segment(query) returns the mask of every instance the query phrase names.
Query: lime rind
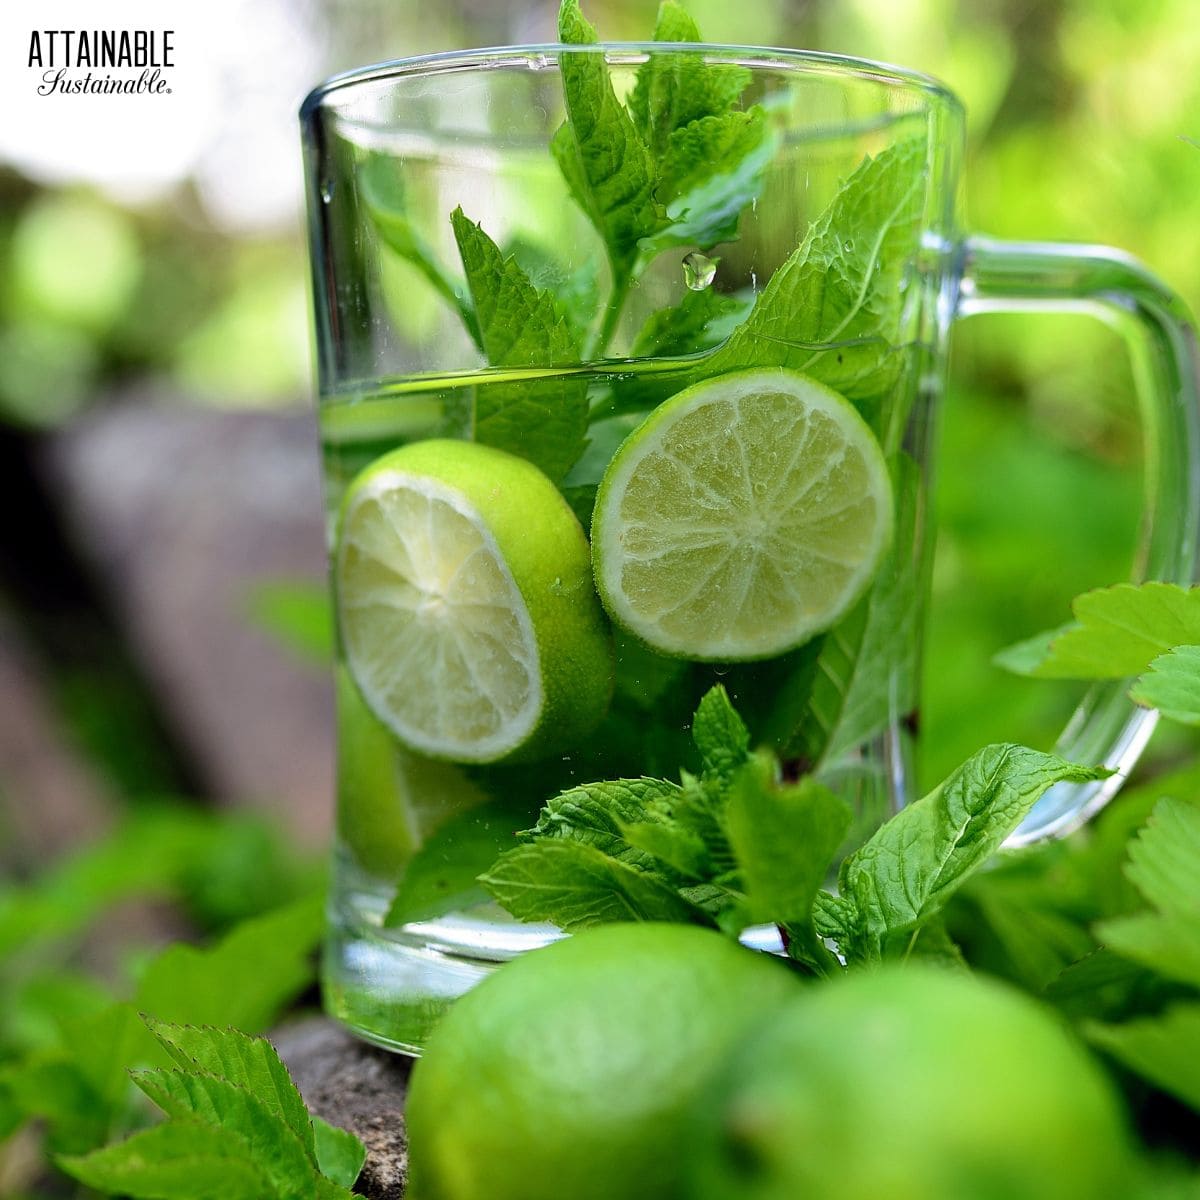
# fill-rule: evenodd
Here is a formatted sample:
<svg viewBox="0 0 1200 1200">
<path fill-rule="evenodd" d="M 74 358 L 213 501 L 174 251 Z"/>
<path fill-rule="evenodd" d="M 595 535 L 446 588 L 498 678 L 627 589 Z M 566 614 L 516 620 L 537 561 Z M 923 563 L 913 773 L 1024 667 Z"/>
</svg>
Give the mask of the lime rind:
<svg viewBox="0 0 1200 1200">
<path fill-rule="evenodd" d="M 800 373 L 783 370 L 732 373 L 689 387 L 657 408 L 617 451 L 598 489 L 592 533 L 596 585 L 609 616 L 630 634 L 664 654 L 708 661 L 742 661 L 771 657 L 799 645 L 835 624 L 866 590 L 893 536 L 892 494 L 886 459 L 867 423 L 844 397 Z"/>
</svg>

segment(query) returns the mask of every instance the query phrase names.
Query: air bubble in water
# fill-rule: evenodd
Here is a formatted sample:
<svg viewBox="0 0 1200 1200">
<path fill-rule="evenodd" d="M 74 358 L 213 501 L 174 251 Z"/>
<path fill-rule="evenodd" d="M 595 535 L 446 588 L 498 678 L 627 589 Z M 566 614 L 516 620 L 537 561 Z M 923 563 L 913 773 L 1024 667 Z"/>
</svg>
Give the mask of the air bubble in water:
<svg viewBox="0 0 1200 1200">
<path fill-rule="evenodd" d="M 702 291 L 711 285 L 715 277 L 718 259 L 711 258 L 698 251 L 694 251 L 687 254 L 683 259 L 684 282 L 691 291 Z"/>
<path fill-rule="evenodd" d="M 334 185 L 332 181 L 327 180 L 322 183 L 320 190 L 320 196 L 323 203 L 328 204 L 332 202 L 334 194 Z"/>
</svg>

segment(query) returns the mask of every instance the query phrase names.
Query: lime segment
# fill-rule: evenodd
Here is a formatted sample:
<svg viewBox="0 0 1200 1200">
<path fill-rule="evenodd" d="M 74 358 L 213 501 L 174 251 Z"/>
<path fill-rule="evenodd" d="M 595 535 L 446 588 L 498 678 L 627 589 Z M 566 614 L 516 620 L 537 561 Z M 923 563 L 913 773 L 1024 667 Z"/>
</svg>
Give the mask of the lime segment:
<svg viewBox="0 0 1200 1200">
<path fill-rule="evenodd" d="M 664 403 L 622 444 L 601 481 L 591 533 L 597 585 L 609 616 L 631 633 L 664 653 L 715 662 L 766 658 L 796 646 L 835 623 L 867 588 L 891 537 L 893 502 L 887 466 L 875 436 L 852 405 L 836 392 L 795 371 L 767 370 L 735 373 L 694 385 Z"/>
<path fill-rule="evenodd" d="M 588 545 L 573 513 L 548 478 L 530 464 L 507 453 L 471 443 L 437 440 L 414 444 L 382 456 L 353 482 L 343 504 L 335 569 L 341 637 L 347 665 L 364 700 L 379 720 L 408 747 L 428 756 L 466 762 L 495 762 L 518 752 L 566 744 L 601 718 L 611 690 L 611 649 L 597 599 L 591 586 Z"/>
</svg>

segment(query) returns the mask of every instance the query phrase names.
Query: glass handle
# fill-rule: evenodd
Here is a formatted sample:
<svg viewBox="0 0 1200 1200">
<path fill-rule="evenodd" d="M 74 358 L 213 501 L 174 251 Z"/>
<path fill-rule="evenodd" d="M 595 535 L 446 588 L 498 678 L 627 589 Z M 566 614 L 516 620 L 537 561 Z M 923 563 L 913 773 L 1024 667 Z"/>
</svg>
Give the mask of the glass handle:
<svg viewBox="0 0 1200 1200">
<path fill-rule="evenodd" d="M 960 245 L 959 289 L 954 308 L 955 319 L 990 312 L 1041 311 L 1089 313 L 1120 331 L 1130 352 L 1143 429 L 1145 453 L 1145 495 L 1133 580 L 1161 580 L 1189 586 L 1197 577 L 1200 512 L 1200 366 L 1193 323 L 1182 301 L 1134 258 L 1105 247 L 1003 241 L 971 236 Z M 1057 785 L 1048 791 L 1007 844 L 1017 846 L 1064 834 L 1086 821 L 1118 789 L 1152 732 L 1158 714 L 1138 707 L 1128 698 L 1126 681 L 1093 686 L 1057 743 L 1057 752 L 1074 761 L 1107 764 L 1117 774 L 1099 783 Z"/>
</svg>

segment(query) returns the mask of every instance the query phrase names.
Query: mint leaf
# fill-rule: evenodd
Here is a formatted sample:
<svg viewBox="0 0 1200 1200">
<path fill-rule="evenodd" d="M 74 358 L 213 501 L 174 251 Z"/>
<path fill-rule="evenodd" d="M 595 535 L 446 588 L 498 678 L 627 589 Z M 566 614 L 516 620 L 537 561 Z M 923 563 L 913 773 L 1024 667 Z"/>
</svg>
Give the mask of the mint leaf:
<svg viewBox="0 0 1200 1200">
<path fill-rule="evenodd" d="M 314 1133 L 316 1160 L 321 1174 L 340 1187 L 352 1188 L 361 1171 L 366 1159 L 366 1147 L 355 1135 L 346 1130 L 331 1125 L 318 1116 L 312 1116 L 311 1122 Z"/>
<path fill-rule="evenodd" d="M 721 242 L 736 239 L 741 212 L 762 193 L 765 170 L 775 150 L 774 140 L 769 137 L 765 113 L 758 106 L 750 110 L 703 117 L 672 132 L 659 167 L 655 196 L 666 212 L 666 221 L 659 231 L 642 239 L 641 248 L 649 256 L 672 246 L 696 245 L 706 250 Z"/>
<path fill-rule="evenodd" d="M 877 575 L 876 585 L 845 619 L 826 634 L 820 648 L 807 707 L 794 738 L 789 741 L 784 755 L 798 755 L 816 771 L 884 730 L 893 717 L 904 717 L 917 703 L 911 685 L 916 676 L 914 659 L 918 643 L 917 575 L 912 565 L 920 519 L 915 502 L 920 493 L 917 464 L 901 453 L 894 463 L 894 494 L 901 505 L 895 521 L 895 540 Z"/>
<path fill-rule="evenodd" d="M 1063 781 L 1082 782 L 1106 777 L 1108 770 L 1085 767 L 1020 746 L 1003 744 L 986 747 L 953 772 L 940 786 L 893 817 L 870 840 L 843 863 L 839 877 L 841 896 L 857 910 L 858 927 L 854 945 L 841 947 L 850 956 L 872 960 L 881 957 L 887 940 L 913 930 L 939 910 L 952 893 L 995 852 L 1050 785 Z"/>
<path fill-rule="evenodd" d="M 1189 725 L 1200 725 L 1200 646 L 1186 645 L 1176 647 L 1152 660 L 1149 671 L 1131 688 L 1130 695 L 1135 702 L 1146 707 L 1158 709 L 1164 717 Z"/>
<path fill-rule="evenodd" d="M 244 1142 L 252 1159 L 271 1180 L 274 1194 L 285 1200 L 310 1200 L 316 1173 L 315 1156 L 311 1150 L 307 1153 L 299 1139 L 267 1105 L 246 1089 L 202 1072 L 190 1073 L 178 1070 L 134 1072 L 134 1083 L 171 1118 L 194 1119 L 227 1135 L 234 1135 Z"/>
<path fill-rule="evenodd" d="M 622 826 L 622 834 L 627 844 L 648 856 L 648 867 L 675 873 L 687 880 L 701 880 L 706 877 L 710 863 L 708 849 L 699 835 L 672 822 L 647 822 Z"/>
<path fill-rule="evenodd" d="M 656 169 L 652 154 L 638 133 L 627 110 L 616 97 L 604 58 L 598 53 L 564 54 L 559 61 L 569 122 L 553 138 L 551 149 L 572 191 L 602 237 L 612 266 L 615 292 L 622 294 L 633 272 L 639 241 L 657 230 L 663 219 L 654 199 Z M 563 0 L 559 15 L 559 40 L 570 45 L 589 45 L 597 42 L 595 31 L 581 13 L 578 0 Z"/>
<path fill-rule="evenodd" d="M 1131 1070 L 1172 1094 L 1195 1110 L 1200 1111 L 1200 1004 L 1176 1004 L 1161 1015 L 1112 1026 L 1091 1022 L 1084 1024 L 1084 1033 L 1092 1043 L 1110 1054 Z"/>
<path fill-rule="evenodd" d="M 636 867 L 653 868 L 653 857 L 629 842 L 626 835 L 627 827 L 664 821 L 680 792 L 678 785 L 658 778 L 625 779 L 581 785 L 561 793 L 546 804 L 535 827 L 521 837 L 526 841 L 555 838 L 571 840 L 592 846 L 608 856 Z"/>
<path fill-rule="evenodd" d="M 706 375 L 748 367 L 782 366 L 809 374 L 853 400 L 877 400 L 892 387 L 901 374 L 904 298 L 912 259 L 918 247 L 926 180 L 925 140 L 914 137 L 892 145 L 857 168 L 793 254 L 774 274 L 748 318 L 705 363 Z"/>
<path fill-rule="evenodd" d="M 733 778 L 725 818 L 730 843 L 736 860 L 744 897 L 744 914 L 748 923 L 772 922 L 787 926 L 789 954 L 824 974 L 835 968 L 834 960 L 815 933 L 812 911 L 817 894 L 850 827 L 852 816 L 848 804 L 809 777 L 794 786 L 780 786 L 775 779 L 776 765 L 771 757 L 760 754 L 740 768 Z"/>
<path fill-rule="evenodd" d="M 732 779 L 734 772 L 747 761 L 750 741 L 749 732 L 730 702 L 727 692 L 723 685 L 718 684 L 708 691 L 698 705 L 692 723 L 692 736 L 706 771 L 725 781 Z"/>
<path fill-rule="evenodd" d="M 359 169 L 359 184 L 361 195 L 379 239 L 396 254 L 416 267 L 435 289 L 457 312 L 472 340 L 483 350 L 483 345 L 477 321 L 462 283 L 451 276 L 412 221 L 409 212 L 399 162 L 382 154 L 372 154 Z"/>
<path fill-rule="evenodd" d="M 452 214 L 451 222 L 477 316 L 484 351 L 491 366 L 555 365 L 577 361 L 578 351 L 574 334 L 551 293 L 535 287 L 514 256 L 505 256 L 480 225 L 466 217 L 460 205 Z"/>
<path fill-rule="evenodd" d="M 175 1025 L 147 1018 L 146 1026 L 176 1065 L 186 1071 L 202 1072 L 244 1089 L 253 1095 L 296 1136 L 309 1157 L 315 1156 L 313 1129 L 306 1107 L 286 1068 L 271 1044 L 265 1038 L 253 1038 L 235 1029 Z"/>
<path fill-rule="evenodd" d="M 677 130 L 705 117 L 722 115 L 732 109 L 749 83 L 752 75 L 745 67 L 706 63 L 696 55 L 659 53 L 650 57 L 639 69 L 635 86 L 629 98 L 629 109 L 639 134 L 654 155 L 662 155 L 667 149 L 670 137 Z M 697 26 L 681 5 L 672 0 L 664 0 L 659 8 L 653 38 L 656 42 L 701 43 L 703 39 Z"/>
<path fill-rule="evenodd" d="M 579 344 L 591 324 L 599 305 L 599 263 L 591 256 L 575 269 L 567 270 L 552 249 L 518 235 L 505 244 L 505 257 L 514 257 L 534 287 L 550 293 L 571 327 L 575 344 Z"/>
<path fill-rule="evenodd" d="M 324 898 L 319 894 L 265 915 L 243 922 L 212 947 L 205 950 L 182 944 L 170 945 L 148 965 L 136 990 L 136 1007 L 161 1019 L 183 1023 L 231 1025 L 253 1033 L 268 1028 L 286 1006 L 315 979 L 313 955 L 324 933 Z"/>
<path fill-rule="evenodd" d="M 1145 672 L 1155 658 L 1177 647 L 1200 644 L 1200 588 L 1187 589 L 1173 584 L 1154 582 L 1139 584 L 1121 584 L 1084 593 L 1072 601 L 1074 623 L 1026 641 L 996 656 L 996 662 L 1007 669 L 1041 678 L 1119 679 Z"/>
<path fill-rule="evenodd" d="M 749 310 L 749 304 L 743 299 L 707 288 L 700 291 L 687 291 L 678 305 L 653 312 L 634 339 L 630 352 L 633 357 L 668 357 L 696 353 L 713 348 L 726 338 Z"/>
<path fill-rule="evenodd" d="M 487 899 L 476 878 L 505 850 L 513 846 L 521 819 L 503 808 L 487 805 L 454 815 L 424 841 L 405 868 L 384 921 L 385 928 L 432 919 L 450 912 L 471 907 Z"/>
<path fill-rule="evenodd" d="M 1163 913 L 1200 919 L 1200 801 L 1167 797 L 1158 802 L 1144 827 L 1129 847 L 1129 864 L 1125 873 L 1145 899 Z"/>
<path fill-rule="evenodd" d="M 479 880 L 486 890 L 514 916 L 525 921 L 548 921 L 569 932 L 601 923 L 636 920 L 691 922 L 700 914 L 670 887 L 653 876 L 636 869 L 583 842 L 559 838 L 548 838 L 504 853 Z"/>
<path fill-rule="evenodd" d="M 451 220 L 476 311 L 481 341 L 489 363 L 495 366 L 561 365 L 579 361 L 576 335 L 550 293 L 535 287 L 514 256 L 505 256 L 480 226 L 467 218 L 460 207 L 453 212 Z M 469 411 L 455 413 L 470 438 L 527 458 L 557 482 L 584 450 L 588 413 L 586 379 L 566 377 L 515 382 L 490 382 L 471 388 L 458 399 L 469 404 Z"/>
<path fill-rule="evenodd" d="M 1129 847 L 1129 862 L 1125 874 L 1155 911 L 1114 918 L 1098 925 L 1095 931 L 1100 940 L 1117 953 L 1172 979 L 1200 988 L 1200 802 L 1166 797 L 1156 805 L 1147 823 Z"/>
<path fill-rule="evenodd" d="M 254 1160 L 250 1148 L 237 1135 L 196 1122 L 170 1122 L 134 1135 L 122 1143 L 81 1156 L 60 1156 L 57 1161 L 61 1169 L 90 1188 L 109 1194 L 154 1200 L 211 1200 L 218 1196 L 225 1200 L 282 1200 L 266 1172 Z"/>
</svg>

